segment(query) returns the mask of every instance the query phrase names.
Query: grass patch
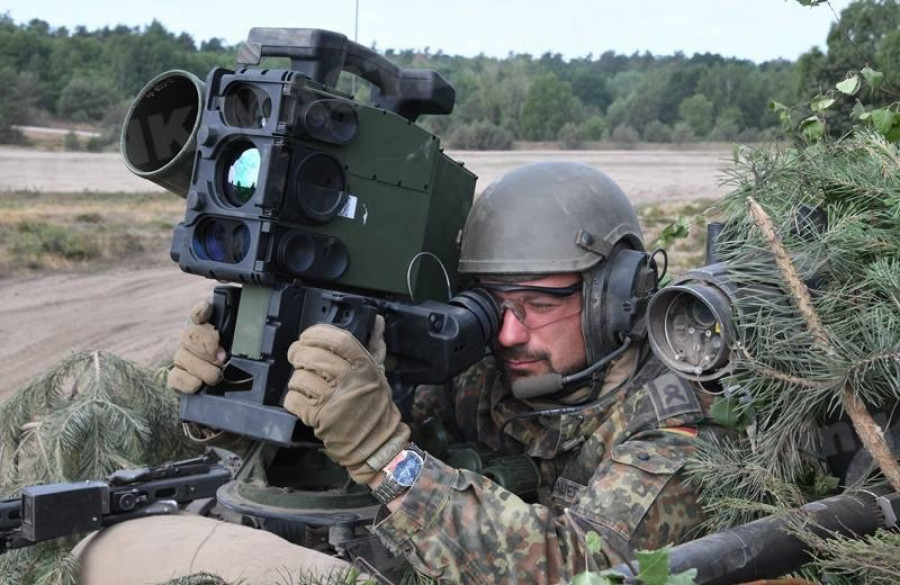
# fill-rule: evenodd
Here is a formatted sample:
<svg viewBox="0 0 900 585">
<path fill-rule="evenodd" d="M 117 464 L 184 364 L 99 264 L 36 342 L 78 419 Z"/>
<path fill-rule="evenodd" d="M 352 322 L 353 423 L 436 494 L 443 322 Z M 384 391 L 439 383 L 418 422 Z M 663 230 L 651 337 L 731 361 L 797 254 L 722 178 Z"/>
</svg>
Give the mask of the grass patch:
<svg viewBox="0 0 900 585">
<path fill-rule="evenodd" d="M 90 212 L 88 213 L 83 213 L 79 214 L 75 217 L 75 221 L 77 222 L 98 224 L 103 222 L 103 217 L 101 214 L 94 212 Z"/>
<path fill-rule="evenodd" d="M 92 265 L 97 262 L 125 260 L 146 251 L 151 251 L 163 258 L 167 255 L 172 229 L 184 215 L 184 200 L 166 193 L 131 194 L 127 193 L 47 193 L 31 191 L 5 192 L 0 199 L 0 274 L 5 276 L 34 271 Z"/>
<path fill-rule="evenodd" d="M 12 252 L 21 257 L 38 259 L 45 255 L 59 256 L 64 259 L 73 261 L 90 260 L 100 256 L 100 243 L 88 233 L 80 233 L 68 230 L 60 226 L 39 222 L 25 222 L 19 223 L 16 227 L 16 233 L 12 243 Z"/>
</svg>

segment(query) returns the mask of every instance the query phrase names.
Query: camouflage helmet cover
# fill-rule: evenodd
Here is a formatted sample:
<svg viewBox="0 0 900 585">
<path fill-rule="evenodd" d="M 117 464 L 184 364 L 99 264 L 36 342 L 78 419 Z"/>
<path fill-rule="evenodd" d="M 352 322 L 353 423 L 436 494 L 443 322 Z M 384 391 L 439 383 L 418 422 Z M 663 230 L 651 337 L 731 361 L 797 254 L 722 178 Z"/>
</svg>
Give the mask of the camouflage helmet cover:
<svg viewBox="0 0 900 585">
<path fill-rule="evenodd" d="M 619 186 L 603 172 L 585 164 L 569 162 L 543 162 L 525 165 L 509 172 L 486 188 L 469 213 L 462 235 L 459 273 L 469 275 L 528 275 L 581 272 L 593 267 L 610 254 L 615 244 L 624 240 L 629 248 L 643 250 L 640 227 L 633 207 Z"/>
</svg>

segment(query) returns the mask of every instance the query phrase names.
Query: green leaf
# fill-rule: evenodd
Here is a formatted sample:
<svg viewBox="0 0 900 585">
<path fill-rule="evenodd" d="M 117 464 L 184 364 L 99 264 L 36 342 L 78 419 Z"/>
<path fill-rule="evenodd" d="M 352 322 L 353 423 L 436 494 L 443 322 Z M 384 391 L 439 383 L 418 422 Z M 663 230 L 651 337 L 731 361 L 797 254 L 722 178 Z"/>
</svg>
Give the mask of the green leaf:
<svg viewBox="0 0 900 585">
<path fill-rule="evenodd" d="M 689 569 L 689 570 L 670 576 L 666 579 L 665 585 L 694 585 L 696 581 L 696 577 L 698 572 L 697 569 Z"/>
<path fill-rule="evenodd" d="M 862 69 L 861 73 L 870 87 L 874 89 L 881 85 L 884 77 L 883 73 L 874 70 L 867 66 Z"/>
<path fill-rule="evenodd" d="M 596 554 L 601 551 L 603 542 L 602 539 L 598 533 L 593 531 L 589 531 L 585 536 L 585 546 L 587 551 L 591 554 Z"/>
<path fill-rule="evenodd" d="M 811 141 L 817 140 L 824 136 L 825 130 L 824 122 L 818 116 L 811 116 L 801 121 L 800 126 L 801 131 L 804 137 Z"/>
<path fill-rule="evenodd" d="M 843 81 L 835 85 L 836 89 L 842 93 L 848 95 L 855 95 L 860 88 L 861 84 L 859 76 L 854 74 Z"/>
<path fill-rule="evenodd" d="M 657 241 L 657 247 L 666 247 L 674 241 L 678 239 L 682 239 L 687 238 L 690 234 L 690 230 L 691 224 L 690 219 L 685 216 L 680 215 L 675 222 L 671 223 L 664 228 Z"/>
<path fill-rule="evenodd" d="M 889 132 L 884 135 L 887 140 L 891 142 L 900 142 L 900 124 L 896 124 Z"/>
<path fill-rule="evenodd" d="M 722 396 L 718 396 L 714 399 L 710 409 L 710 415 L 716 423 L 725 427 L 737 429 L 746 426 L 746 414 L 740 409 L 740 404 L 736 398 Z"/>
<path fill-rule="evenodd" d="M 791 130 L 791 112 L 789 108 L 782 103 L 775 101 L 769 101 L 768 107 L 776 113 L 783 128 L 790 133 Z"/>
<path fill-rule="evenodd" d="M 818 498 L 823 498 L 833 494 L 837 488 L 840 482 L 839 478 L 829 475 L 822 475 L 816 474 L 815 481 L 813 487 L 813 494 Z"/>
<path fill-rule="evenodd" d="M 866 110 L 862 103 L 857 100 L 852 109 L 851 114 L 854 117 L 858 119 L 863 120 L 864 116 L 868 117 Z"/>
<path fill-rule="evenodd" d="M 813 111 L 819 112 L 823 111 L 835 103 L 836 99 L 820 96 L 812 100 L 810 106 Z"/>
<path fill-rule="evenodd" d="M 571 581 L 572 585 L 615 585 L 615 582 L 606 577 L 605 577 L 593 572 L 585 572 L 575 576 Z"/>
<path fill-rule="evenodd" d="M 878 132 L 883 135 L 887 135 L 895 124 L 898 116 L 887 108 L 880 108 L 871 112 L 870 119 Z"/>
<path fill-rule="evenodd" d="M 646 585 L 665 585 L 670 572 L 669 567 L 669 557 L 668 548 L 664 548 L 651 551 L 637 551 L 636 556 L 640 569 L 637 576 L 640 581 Z"/>
</svg>

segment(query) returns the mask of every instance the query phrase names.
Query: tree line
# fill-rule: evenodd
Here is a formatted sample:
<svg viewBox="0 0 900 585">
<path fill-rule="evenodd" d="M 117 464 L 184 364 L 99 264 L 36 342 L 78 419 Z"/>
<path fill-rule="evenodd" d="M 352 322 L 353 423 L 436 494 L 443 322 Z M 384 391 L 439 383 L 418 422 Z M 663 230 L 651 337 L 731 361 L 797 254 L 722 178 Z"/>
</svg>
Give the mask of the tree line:
<svg viewBox="0 0 900 585">
<path fill-rule="evenodd" d="M 447 77 L 457 90 L 457 103 L 452 115 L 422 119 L 426 127 L 443 137 L 449 147 L 479 149 L 508 149 L 514 141 L 556 141 L 573 149 L 586 141 L 638 142 L 755 141 L 775 138 L 780 132 L 779 117 L 767 107 L 772 100 L 785 104 L 801 104 L 835 84 L 849 71 L 871 65 L 895 80 L 900 72 L 900 6 L 896 0 L 858 0 L 843 10 L 826 38 L 827 52 L 814 47 L 795 62 L 778 60 L 760 63 L 708 53 L 691 55 L 618 54 L 612 51 L 566 60 L 559 54 L 534 55 L 511 53 L 506 58 L 454 56 L 431 50 L 387 50 L 382 53 L 402 66 L 435 69 Z M 121 27 L 97 29 L 54 27 L 41 19 L 18 25 L 7 15 L 0 17 L 0 142 L 13 142 L 19 137 L 12 125 L 82 122 L 105 127 L 110 143 L 131 99 L 155 74 L 177 67 L 204 77 L 213 66 L 233 67 L 237 49 L 216 38 L 198 44 L 189 34 L 172 32 L 156 21 L 145 27 Z M 340 88 L 364 87 L 342 78 Z"/>
</svg>

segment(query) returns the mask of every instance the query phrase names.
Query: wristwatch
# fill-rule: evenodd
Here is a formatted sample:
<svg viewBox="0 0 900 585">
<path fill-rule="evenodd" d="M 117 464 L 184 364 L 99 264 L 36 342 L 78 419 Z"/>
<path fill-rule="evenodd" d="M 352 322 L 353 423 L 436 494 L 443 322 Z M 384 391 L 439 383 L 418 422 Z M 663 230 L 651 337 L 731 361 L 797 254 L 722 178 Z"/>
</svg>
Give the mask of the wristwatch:
<svg viewBox="0 0 900 585">
<path fill-rule="evenodd" d="M 424 465 L 424 452 L 413 443 L 409 443 L 406 448 L 399 452 L 382 470 L 385 475 L 383 480 L 379 486 L 371 493 L 380 503 L 385 504 L 393 500 L 408 490 L 417 479 Z"/>
</svg>

